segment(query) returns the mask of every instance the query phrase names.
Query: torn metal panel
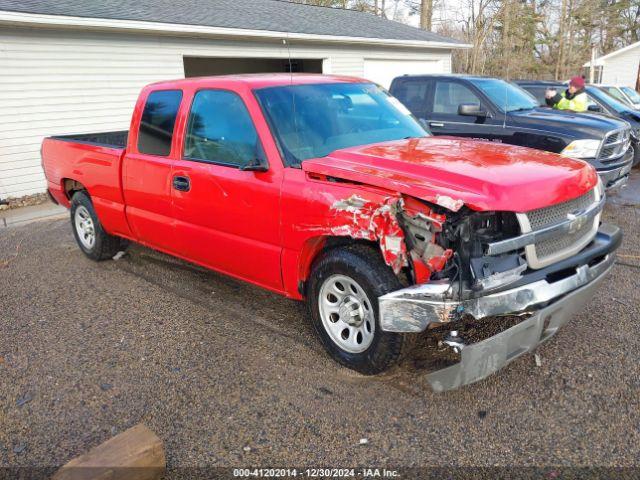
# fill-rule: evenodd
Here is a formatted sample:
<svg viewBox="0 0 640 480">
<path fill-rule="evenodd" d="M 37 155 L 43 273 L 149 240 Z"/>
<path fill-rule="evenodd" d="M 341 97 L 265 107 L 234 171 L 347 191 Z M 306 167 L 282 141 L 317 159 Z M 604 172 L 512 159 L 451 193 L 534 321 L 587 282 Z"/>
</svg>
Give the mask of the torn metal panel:
<svg viewBox="0 0 640 480">
<path fill-rule="evenodd" d="M 448 209 L 454 212 L 456 212 L 461 209 L 464 204 L 464 201 L 460 199 L 454 199 L 449 196 L 443 195 L 436 195 L 435 202 L 438 205 Z"/>
<path fill-rule="evenodd" d="M 424 204 L 410 197 L 394 196 L 387 197 L 381 202 L 369 201 L 355 194 L 348 198 L 335 201 L 332 206 L 335 217 L 331 231 L 333 235 L 348 236 L 358 239 L 364 239 L 378 242 L 385 262 L 397 273 L 411 261 L 415 267 L 417 281 L 427 281 L 432 273 L 442 270 L 453 254 L 452 250 L 446 250 L 436 243 L 435 234 L 442 230 L 442 225 L 447 218 L 443 215 L 434 213 Z M 410 235 L 410 240 L 407 244 L 406 234 Z"/>
<path fill-rule="evenodd" d="M 336 224 L 330 228 L 332 234 L 342 236 L 349 236 L 356 239 L 363 239 L 378 242 L 385 262 L 397 273 L 404 267 L 408 265 L 407 249 L 404 240 L 404 234 L 397 218 L 397 212 L 402 206 L 402 200 L 401 196 L 393 197 L 388 197 L 381 203 L 371 202 L 355 194 L 348 198 L 336 201 L 332 206 L 332 211 L 336 214 L 332 222 Z"/>
</svg>

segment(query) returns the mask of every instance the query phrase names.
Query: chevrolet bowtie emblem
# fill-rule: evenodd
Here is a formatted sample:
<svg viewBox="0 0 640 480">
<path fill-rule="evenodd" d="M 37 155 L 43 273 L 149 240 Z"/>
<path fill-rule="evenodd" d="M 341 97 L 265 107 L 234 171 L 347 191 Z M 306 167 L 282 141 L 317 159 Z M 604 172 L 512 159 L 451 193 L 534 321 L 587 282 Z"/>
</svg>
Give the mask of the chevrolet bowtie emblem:
<svg viewBox="0 0 640 480">
<path fill-rule="evenodd" d="M 582 228 L 586 220 L 586 217 L 578 216 L 574 213 L 568 213 L 566 217 L 570 221 L 569 230 L 570 234 L 574 233 Z"/>
</svg>

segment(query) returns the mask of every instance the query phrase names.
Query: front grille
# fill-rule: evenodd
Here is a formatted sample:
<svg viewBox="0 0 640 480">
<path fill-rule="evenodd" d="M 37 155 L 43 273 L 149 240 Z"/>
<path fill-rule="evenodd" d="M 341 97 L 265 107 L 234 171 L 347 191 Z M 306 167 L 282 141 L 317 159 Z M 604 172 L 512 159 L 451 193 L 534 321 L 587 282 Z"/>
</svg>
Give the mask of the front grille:
<svg viewBox="0 0 640 480">
<path fill-rule="evenodd" d="M 593 228 L 593 222 L 584 222 L 586 223 L 575 232 L 558 237 L 536 243 L 536 251 L 538 260 L 544 260 L 551 257 L 557 253 L 567 249 L 580 242 L 582 238 L 590 234 Z"/>
<path fill-rule="evenodd" d="M 622 129 L 610 132 L 605 136 L 597 157 L 598 160 L 604 162 L 616 160 L 620 156 L 624 154 L 629 147 L 630 143 L 630 129 L 627 128 Z"/>
<path fill-rule="evenodd" d="M 572 200 L 555 205 L 527 212 L 527 216 L 532 230 L 536 230 L 556 224 L 567 219 L 567 214 L 579 210 L 584 210 L 594 203 L 595 190 L 591 190 L 585 194 Z"/>
<path fill-rule="evenodd" d="M 540 268 L 569 257 L 584 247 L 596 234 L 599 222 L 599 215 L 594 219 L 585 222 L 574 231 L 549 238 L 525 247 L 525 254 L 530 268 Z M 569 219 L 571 215 L 579 216 L 580 212 L 586 210 L 599 200 L 595 188 L 585 194 L 572 200 L 548 207 L 538 209 L 522 214 L 516 214 L 521 227 L 522 233 L 538 230 L 555 225 Z"/>
</svg>

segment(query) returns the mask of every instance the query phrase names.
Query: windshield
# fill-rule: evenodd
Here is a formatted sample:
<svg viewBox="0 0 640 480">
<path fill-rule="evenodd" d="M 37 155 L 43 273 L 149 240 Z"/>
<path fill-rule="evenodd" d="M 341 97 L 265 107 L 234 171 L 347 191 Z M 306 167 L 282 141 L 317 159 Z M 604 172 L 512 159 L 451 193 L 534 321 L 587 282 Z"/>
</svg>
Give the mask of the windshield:
<svg viewBox="0 0 640 480">
<path fill-rule="evenodd" d="M 640 103 L 640 94 L 633 89 L 629 87 L 620 87 L 626 95 L 630 98 L 633 103 Z"/>
<path fill-rule="evenodd" d="M 298 165 L 305 159 L 323 157 L 336 150 L 356 146 L 413 137 L 421 137 L 429 135 L 402 104 L 380 87 L 370 83 L 340 83 L 334 84 L 296 85 L 266 88 L 254 91 L 274 133 L 278 139 L 288 165 Z"/>
<path fill-rule="evenodd" d="M 528 110 L 537 107 L 538 103 L 534 97 L 523 89 L 515 85 L 500 79 L 488 79 L 471 79 L 470 81 L 486 95 L 490 98 L 495 105 L 503 112 L 509 112 L 521 110 Z"/>
<path fill-rule="evenodd" d="M 597 88 L 591 87 L 587 87 L 587 93 L 592 97 L 611 108 L 617 113 L 621 113 L 629 111 L 630 107 L 628 105 L 621 102 L 601 90 Z"/>
<path fill-rule="evenodd" d="M 617 87 L 603 87 L 603 90 L 609 95 L 619 101 L 623 103 L 629 104 L 630 102 Z"/>
</svg>

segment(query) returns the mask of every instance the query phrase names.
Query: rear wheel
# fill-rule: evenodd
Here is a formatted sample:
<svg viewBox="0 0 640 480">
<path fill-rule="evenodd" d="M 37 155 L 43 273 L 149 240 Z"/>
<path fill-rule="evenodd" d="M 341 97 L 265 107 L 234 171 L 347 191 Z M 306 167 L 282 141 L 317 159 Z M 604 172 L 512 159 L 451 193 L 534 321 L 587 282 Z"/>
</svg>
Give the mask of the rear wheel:
<svg viewBox="0 0 640 480">
<path fill-rule="evenodd" d="M 117 252 L 126 248 L 126 243 L 123 239 L 107 234 L 102 227 L 96 214 L 92 203 L 89 196 L 83 191 L 79 191 L 74 194 L 71 201 L 71 220 L 74 236 L 81 250 L 90 258 L 97 261 L 105 260 L 113 257 Z"/>
<path fill-rule="evenodd" d="M 316 261 L 310 275 L 307 302 L 313 324 L 327 352 L 338 362 L 363 374 L 377 374 L 391 367 L 409 348 L 411 336 L 382 331 L 379 325 L 378 314 L 378 297 L 402 287 L 398 279 L 384 262 L 379 251 L 366 245 L 357 244 L 330 250 Z"/>
</svg>

